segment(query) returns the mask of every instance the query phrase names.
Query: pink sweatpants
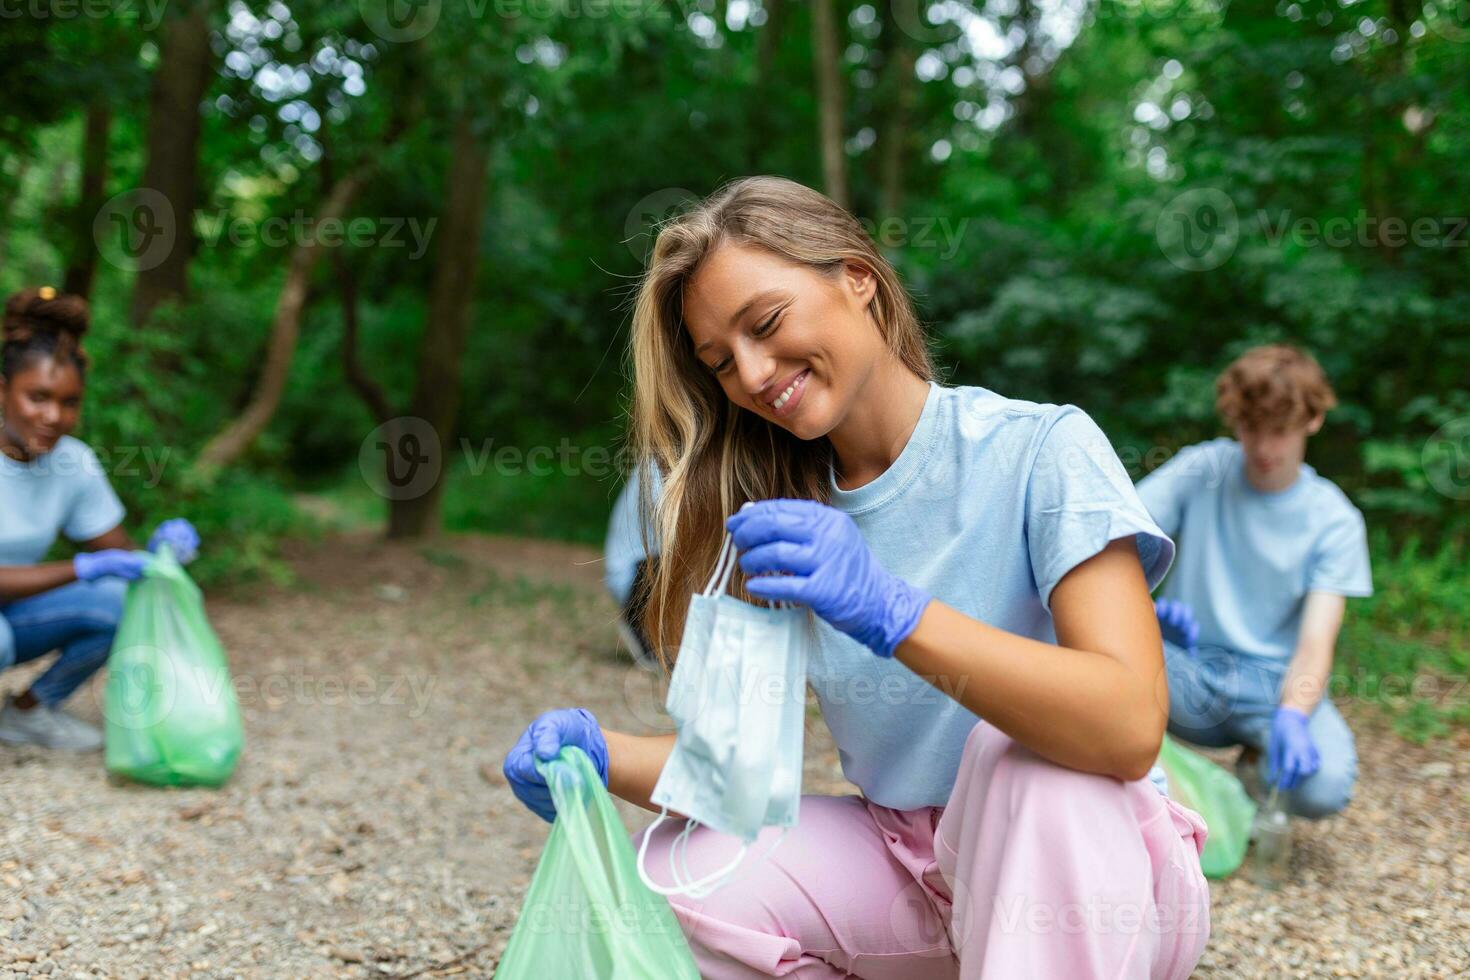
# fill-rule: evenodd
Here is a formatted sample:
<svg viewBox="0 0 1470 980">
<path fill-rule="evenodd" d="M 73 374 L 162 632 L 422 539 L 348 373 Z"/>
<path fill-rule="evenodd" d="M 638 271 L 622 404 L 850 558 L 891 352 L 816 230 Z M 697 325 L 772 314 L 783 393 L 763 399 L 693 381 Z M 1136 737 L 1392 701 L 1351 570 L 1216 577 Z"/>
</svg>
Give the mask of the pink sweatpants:
<svg viewBox="0 0 1470 980">
<path fill-rule="evenodd" d="M 948 805 L 903 812 L 855 796 L 802 798 L 799 823 L 767 859 L 758 858 L 781 832 L 768 828 L 750 849 L 737 879 L 702 900 L 676 897 L 670 901 L 706 980 L 760 977 L 1005 980 L 1090 980 L 1094 978 L 1188 978 L 1209 936 L 1209 889 L 1198 864 L 1207 829 L 1198 814 L 1162 796 L 1147 779 L 1128 782 L 1070 769 L 1047 761 L 983 720 L 970 732 Z M 739 842 L 701 827 L 689 836 L 686 857 L 691 875 L 713 870 L 734 855 Z M 668 884 L 669 845 L 685 823 L 665 820 L 649 843 L 647 868 L 654 880 Z"/>
</svg>

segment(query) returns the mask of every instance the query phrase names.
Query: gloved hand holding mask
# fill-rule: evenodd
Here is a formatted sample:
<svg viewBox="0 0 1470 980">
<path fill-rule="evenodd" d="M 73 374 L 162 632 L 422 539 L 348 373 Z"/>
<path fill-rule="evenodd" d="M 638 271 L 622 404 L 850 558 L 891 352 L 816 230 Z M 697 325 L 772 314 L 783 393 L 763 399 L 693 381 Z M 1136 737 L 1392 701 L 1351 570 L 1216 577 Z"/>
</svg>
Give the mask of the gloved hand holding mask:
<svg viewBox="0 0 1470 980">
<path fill-rule="evenodd" d="M 644 836 L 637 862 L 643 883 L 660 894 L 685 894 L 700 898 L 730 880 L 763 826 L 791 827 L 797 823 L 802 764 L 806 666 L 814 636 L 806 612 L 790 605 L 762 608 L 725 594 L 737 561 L 731 537 L 727 534 L 713 573 L 702 594 L 692 597 L 665 707 L 678 726 L 675 744 L 650 797 L 662 812 Z M 684 862 L 685 840 L 699 825 L 740 838 L 744 842 L 735 857 L 720 869 L 691 871 Z M 671 886 L 652 879 L 645 868 L 646 845 L 670 810 L 686 815 L 689 821 L 669 851 Z"/>
<path fill-rule="evenodd" d="M 794 499 L 772 499 L 749 504 L 725 522 L 742 554 L 739 566 L 750 577 L 746 586 L 754 596 L 804 604 L 833 626 L 862 643 L 880 657 L 891 658 L 897 646 L 913 632 L 931 596 L 883 569 L 850 516 L 818 501 Z"/>
</svg>

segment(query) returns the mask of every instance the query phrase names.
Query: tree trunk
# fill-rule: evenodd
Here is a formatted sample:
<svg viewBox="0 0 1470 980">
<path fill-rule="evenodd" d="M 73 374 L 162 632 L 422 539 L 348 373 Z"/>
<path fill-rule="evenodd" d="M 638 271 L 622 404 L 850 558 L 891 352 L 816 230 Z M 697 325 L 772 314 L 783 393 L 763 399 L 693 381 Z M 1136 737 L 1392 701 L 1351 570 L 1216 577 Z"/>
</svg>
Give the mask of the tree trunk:
<svg viewBox="0 0 1470 980">
<path fill-rule="evenodd" d="M 384 390 L 370 375 L 361 362 L 359 341 L 360 327 L 357 284 L 345 251 L 338 249 L 332 255 L 338 281 L 343 318 L 342 362 L 346 380 L 368 408 L 376 425 L 384 424 L 396 415 L 390 400 Z"/>
<path fill-rule="evenodd" d="M 81 175 L 77 205 L 74 213 L 70 260 L 64 276 L 63 292 L 90 298 L 96 270 L 97 248 L 93 238 L 93 220 L 106 201 L 105 189 L 108 169 L 107 149 L 112 117 L 111 107 L 102 100 L 89 104 L 85 115 Z"/>
<path fill-rule="evenodd" d="M 194 249 L 192 213 L 197 194 L 199 140 L 201 124 L 199 108 L 209 80 L 212 60 L 208 24 L 203 6 L 194 6 L 182 15 L 169 18 L 163 30 L 158 63 L 152 81 L 146 141 L 146 160 L 142 188 L 162 195 L 172 209 L 173 244 L 163 261 L 154 267 L 137 271 L 132 303 L 133 324 L 142 326 L 159 304 L 186 294 L 188 265 Z"/>
<path fill-rule="evenodd" d="M 455 123 L 433 279 L 431 283 L 426 326 L 421 345 L 415 389 L 409 415 L 427 422 L 438 436 L 441 449 L 438 475 L 423 494 L 390 501 L 389 538 L 416 537 L 437 532 L 447 456 L 460 403 L 462 357 L 471 317 L 490 152 L 477 135 L 468 110 L 461 110 Z"/>
<path fill-rule="evenodd" d="M 902 216 L 908 165 L 913 143 L 910 131 L 918 87 L 915 71 L 916 56 L 914 45 L 901 28 L 896 18 L 891 13 L 884 25 L 888 61 L 884 67 L 885 75 L 886 103 L 879 141 L 879 211 L 882 218 Z"/>
<path fill-rule="evenodd" d="M 787 12 L 789 8 L 789 0 L 765 0 L 763 5 L 767 16 L 766 22 L 761 27 L 757 39 L 756 78 L 757 85 L 767 84 L 772 69 L 776 52 L 781 40 Z"/>
<path fill-rule="evenodd" d="M 850 207 L 843 129 L 845 109 L 838 29 L 833 0 L 813 0 L 813 27 L 814 61 L 819 113 L 819 133 L 825 193 L 843 208 Z"/>
<path fill-rule="evenodd" d="M 239 417 L 211 440 L 200 453 L 194 469 L 204 477 L 237 459 L 268 425 L 278 406 L 285 386 L 299 335 L 300 322 L 306 302 L 311 275 L 322 251 L 313 238 L 308 238 L 294 246 L 285 280 L 275 307 L 266 362 L 249 403 Z M 340 219 L 365 181 L 368 172 L 365 166 L 343 178 L 331 189 L 318 215 L 317 222 Z"/>
<path fill-rule="evenodd" d="M 750 97 L 747 101 L 746 136 L 747 141 L 746 170 L 753 175 L 770 171 L 763 155 L 769 146 L 774 128 L 771 123 L 770 102 L 775 56 L 782 38 L 789 0 L 764 0 L 767 21 L 758 29 L 755 68 Z"/>
</svg>

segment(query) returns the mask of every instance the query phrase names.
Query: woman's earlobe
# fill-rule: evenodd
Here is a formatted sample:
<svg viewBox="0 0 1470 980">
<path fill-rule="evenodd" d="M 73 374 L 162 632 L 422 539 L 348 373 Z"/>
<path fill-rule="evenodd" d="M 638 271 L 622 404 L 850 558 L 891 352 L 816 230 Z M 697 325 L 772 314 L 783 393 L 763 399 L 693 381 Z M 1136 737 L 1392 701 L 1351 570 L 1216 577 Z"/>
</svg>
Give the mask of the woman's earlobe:
<svg viewBox="0 0 1470 980">
<path fill-rule="evenodd" d="M 847 264 L 847 275 L 854 291 L 869 307 L 876 297 L 877 289 L 877 276 L 872 270 L 856 262 Z"/>
</svg>

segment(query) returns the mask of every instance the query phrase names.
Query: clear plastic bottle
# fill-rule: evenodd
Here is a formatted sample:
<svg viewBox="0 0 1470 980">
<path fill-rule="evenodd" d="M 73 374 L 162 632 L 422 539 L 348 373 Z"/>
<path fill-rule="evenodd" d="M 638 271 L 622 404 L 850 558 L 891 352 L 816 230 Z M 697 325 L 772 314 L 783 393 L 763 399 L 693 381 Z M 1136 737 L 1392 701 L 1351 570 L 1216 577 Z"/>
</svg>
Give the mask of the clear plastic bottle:
<svg viewBox="0 0 1470 980">
<path fill-rule="evenodd" d="M 1251 858 L 1251 880 L 1260 887 L 1274 890 L 1287 882 L 1291 847 L 1291 829 L 1289 816 L 1278 800 L 1278 790 L 1273 788 L 1267 801 L 1257 813 L 1252 828 L 1253 852 Z"/>
</svg>

